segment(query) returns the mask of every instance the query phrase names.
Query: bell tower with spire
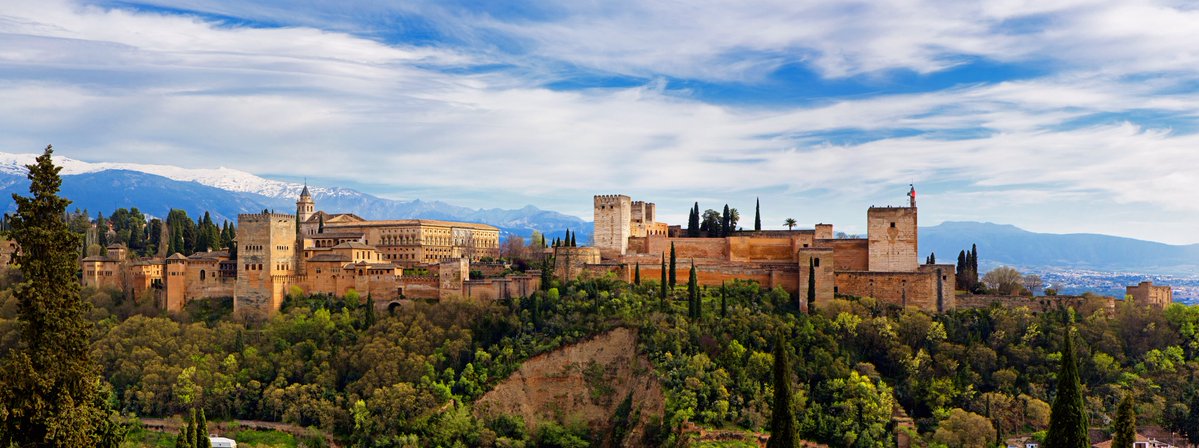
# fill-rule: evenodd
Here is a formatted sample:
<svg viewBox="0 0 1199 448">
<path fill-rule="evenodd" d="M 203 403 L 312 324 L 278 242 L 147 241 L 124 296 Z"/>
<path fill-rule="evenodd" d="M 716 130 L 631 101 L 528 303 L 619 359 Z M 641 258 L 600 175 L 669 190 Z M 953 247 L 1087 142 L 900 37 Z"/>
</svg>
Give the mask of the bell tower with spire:
<svg viewBox="0 0 1199 448">
<path fill-rule="evenodd" d="M 301 223 L 306 222 L 315 212 L 315 204 L 305 182 L 304 187 L 296 204 L 297 206 L 297 217 Z"/>
</svg>

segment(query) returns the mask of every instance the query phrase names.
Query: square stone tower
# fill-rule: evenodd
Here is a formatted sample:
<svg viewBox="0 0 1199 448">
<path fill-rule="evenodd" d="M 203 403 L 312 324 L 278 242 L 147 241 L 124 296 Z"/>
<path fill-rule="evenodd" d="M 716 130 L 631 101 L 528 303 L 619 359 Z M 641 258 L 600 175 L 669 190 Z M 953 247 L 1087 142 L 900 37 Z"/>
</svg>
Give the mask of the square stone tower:
<svg viewBox="0 0 1199 448">
<path fill-rule="evenodd" d="M 593 236 L 594 246 L 602 251 L 624 256 L 628 246 L 628 239 L 632 234 L 632 202 L 630 196 L 620 195 L 596 195 L 594 199 L 594 231 Z"/>
<path fill-rule="evenodd" d="M 871 207 L 868 212 L 868 270 L 878 272 L 913 272 L 919 268 L 917 226 L 917 209 L 913 207 Z"/>
<path fill-rule="evenodd" d="M 237 237 L 238 250 L 237 269 L 237 282 L 234 291 L 234 310 L 246 307 L 260 310 L 269 313 L 279 310 L 292 278 L 296 272 L 297 250 L 296 217 L 288 214 L 260 213 L 256 214 L 242 214 L 238 216 Z"/>
</svg>

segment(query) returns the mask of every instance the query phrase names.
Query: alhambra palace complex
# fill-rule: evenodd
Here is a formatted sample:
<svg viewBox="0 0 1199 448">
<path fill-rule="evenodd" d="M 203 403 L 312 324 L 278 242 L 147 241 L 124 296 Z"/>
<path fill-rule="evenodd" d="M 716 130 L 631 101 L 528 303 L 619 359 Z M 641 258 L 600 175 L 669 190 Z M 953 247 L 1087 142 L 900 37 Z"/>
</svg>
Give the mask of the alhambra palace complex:
<svg viewBox="0 0 1199 448">
<path fill-rule="evenodd" d="M 399 299 L 448 299 L 453 297 L 486 300 L 527 296 L 542 286 L 539 272 L 471 280 L 471 270 L 493 274 L 505 271 L 502 263 L 480 263 L 499 256 L 499 230 L 489 225 L 419 219 L 370 221 L 352 214 L 330 214 L 317 210 L 306 186 L 297 202 L 297 214 L 256 213 L 238 215 L 236 259 L 224 251 L 198 253 L 188 257 L 177 253 L 163 259 L 127 260 L 124 247 L 110 246 L 106 257 L 95 256 L 82 259 L 83 285 L 119 289 L 136 298 L 151 294 L 164 309 L 175 312 L 195 298 L 234 297 L 234 309 L 248 308 L 269 312 L 280 310 L 284 296 L 293 290 L 342 296 L 354 291 L 381 304 L 397 303 Z M 800 308 L 806 311 L 809 284 L 814 284 L 816 303 L 842 296 L 872 297 L 885 303 L 937 312 L 963 307 L 982 307 L 994 304 L 1038 306 L 1028 298 L 989 296 L 955 296 L 955 265 L 919 263 L 916 193 L 910 190 L 908 207 L 870 207 L 867 211 L 867 238 L 835 238 L 832 224 L 816 224 L 812 230 L 740 231 L 723 238 L 685 237 L 681 228 L 655 221 L 656 205 L 621 195 L 594 196 L 594 244 L 589 247 L 553 247 L 540 254 L 553 257 L 553 275 L 560 280 L 611 273 L 630 283 L 638 269 L 644 279 L 659 279 L 663 260 L 674 246 L 678 262 L 676 276 L 686 279 L 693 263 L 701 286 L 717 286 L 733 280 L 753 280 L 768 288 L 781 287 L 798 300 Z M 1126 290 L 1140 304 L 1163 307 L 1172 302 L 1172 289 L 1146 282 Z M 420 275 L 404 275 L 403 268 L 420 268 Z M 1091 298 L 1061 297 L 1053 300 L 1079 302 Z M 1051 306 L 1043 297 L 1039 307 Z M 1115 306 L 1109 297 L 1103 306 Z"/>
</svg>

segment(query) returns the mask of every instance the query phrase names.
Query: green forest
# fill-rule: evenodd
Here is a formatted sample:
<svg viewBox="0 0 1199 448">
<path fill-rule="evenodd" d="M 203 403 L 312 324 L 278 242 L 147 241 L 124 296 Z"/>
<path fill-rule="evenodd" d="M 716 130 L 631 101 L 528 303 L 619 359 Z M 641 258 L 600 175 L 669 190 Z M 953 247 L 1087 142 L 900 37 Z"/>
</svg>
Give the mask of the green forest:
<svg viewBox="0 0 1199 448">
<path fill-rule="evenodd" d="M 1161 310 L 1120 303 L 1115 311 L 1083 310 L 1036 314 L 1024 309 L 995 308 L 931 315 L 921 311 L 899 309 L 867 299 L 819 304 L 811 314 L 798 313 L 785 291 L 764 290 L 749 282 L 702 290 L 699 318 L 690 318 L 686 287 L 681 286 L 664 302 L 654 281 L 633 286 L 607 277 L 560 284 L 526 299 L 481 304 L 464 302 L 420 303 L 395 313 L 373 313 L 363 298 L 290 296 L 284 310 L 263 324 L 232 322 L 230 299 L 194 302 L 179 316 L 159 316 L 109 291 L 83 291 L 93 306 L 88 315 L 95 326 L 91 350 L 118 410 L 127 415 L 168 417 L 200 406 L 212 420 L 236 418 L 285 422 L 318 428 L 354 446 L 580 446 L 601 442 L 584 428 L 546 426 L 532 435 L 507 419 L 479 422 L 470 411 L 470 404 L 529 357 L 616 326 L 638 328 L 641 349 L 649 356 L 667 393 L 667 413 L 643 443 L 652 446 L 686 443 L 677 430 L 686 422 L 712 427 L 767 431 L 771 413 L 774 335 L 782 335 L 792 362 L 793 408 L 800 437 L 832 446 L 893 446 L 892 410 L 897 402 L 916 422 L 918 440 L 932 445 L 969 446 L 965 432 L 994 439 L 1044 430 L 1048 424 L 1065 323 L 1077 319 L 1077 350 L 1089 418 L 1095 427 L 1108 427 L 1123 393 L 1132 392 L 1140 424 L 1158 424 L 1190 434 L 1199 350 L 1199 309 L 1178 305 Z M 0 293 L 0 348 L 11 347 L 14 307 L 11 293 Z"/>
<path fill-rule="evenodd" d="M 717 289 L 696 287 L 694 281 L 669 289 L 652 280 L 628 284 L 609 276 L 566 282 L 550 281 L 531 297 L 485 303 L 464 301 L 418 302 L 381 312 L 369 297 L 310 296 L 294 290 L 278 313 L 265 320 L 240 321 L 232 314 L 232 299 L 193 300 L 181 314 L 164 315 L 150 304 L 114 291 L 80 289 L 76 262 L 81 237 L 68 228 L 48 154 L 33 175 L 35 197 L 22 202 L 10 230 L 25 250 L 15 258 L 20 268 L 0 271 L 0 446 L 35 437 L 55 442 L 36 446 L 121 446 L 126 422 L 199 413 L 211 424 L 236 419 L 287 423 L 329 435 L 341 445 L 360 447 L 578 447 L 611 445 L 610 431 L 591 429 L 569 421 L 538 422 L 535 432 L 515 416 L 476 417 L 472 403 L 534 356 L 618 327 L 633 329 L 665 392 L 665 411 L 630 445 L 685 446 L 695 443 L 693 427 L 768 433 L 775 410 L 786 405 L 799 438 L 836 447 L 893 447 L 900 431 L 918 446 L 993 447 L 1006 437 L 1027 434 L 1044 440 L 1059 381 L 1064 359 L 1077 359 L 1081 421 L 1100 431 L 1112 428 L 1122 400 L 1140 425 L 1161 425 L 1199 443 L 1199 308 L 1175 304 L 1163 310 L 1119 301 L 1114 309 L 1064 309 L 1041 313 L 1004 307 L 933 314 L 893 306 L 867 298 L 814 303 L 805 314 L 783 289 L 764 289 L 752 282 L 733 282 Z M 631 410 L 622 406 L 609 429 L 621 428 Z M 910 415 L 914 427 L 896 427 L 896 415 Z M 776 400 L 778 384 L 792 392 L 788 399 Z M 304 445 L 323 445 L 323 437 L 312 437 Z"/>
</svg>

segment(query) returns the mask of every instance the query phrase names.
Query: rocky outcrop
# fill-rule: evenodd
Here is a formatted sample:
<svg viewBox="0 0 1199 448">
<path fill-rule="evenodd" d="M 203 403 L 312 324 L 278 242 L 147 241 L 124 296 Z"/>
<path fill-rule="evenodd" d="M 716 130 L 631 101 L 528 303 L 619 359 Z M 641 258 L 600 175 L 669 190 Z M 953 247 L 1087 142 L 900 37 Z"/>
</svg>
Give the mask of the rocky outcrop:
<svg viewBox="0 0 1199 448">
<path fill-rule="evenodd" d="M 651 417 L 664 415 L 664 395 L 649 359 L 637 352 L 636 331 L 625 328 L 617 328 L 584 341 L 533 357 L 522 364 L 521 368 L 486 394 L 475 403 L 475 413 L 484 418 L 502 414 L 522 416 L 534 431 L 539 422 L 554 421 L 565 424 L 586 423 L 595 434 L 606 434 L 613 428 L 612 422 L 622 401 L 631 396 L 628 436 L 622 441 L 607 441 L 622 446 L 635 446 Z"/>
</svg>

